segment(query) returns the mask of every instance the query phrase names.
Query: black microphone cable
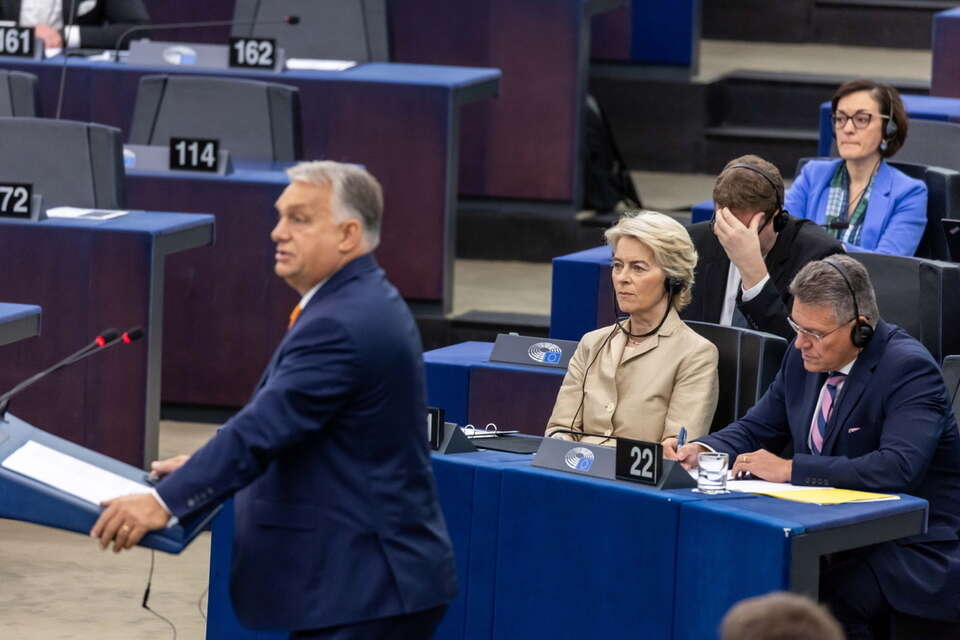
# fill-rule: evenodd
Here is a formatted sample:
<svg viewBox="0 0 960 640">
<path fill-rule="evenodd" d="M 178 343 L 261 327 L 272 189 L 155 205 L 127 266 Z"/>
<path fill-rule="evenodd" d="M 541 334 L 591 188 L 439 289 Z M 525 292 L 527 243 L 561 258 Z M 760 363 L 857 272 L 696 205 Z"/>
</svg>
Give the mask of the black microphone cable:
<svg viewBox="0 0 960 640">
<path fill-rule="evenodd" d="M 69 18 L 64 22 L 64 26 L 61 34 L 62 42 L 61 54 L 63 58 L 60 75 L 56 114 L 55 120 L 61 119 L 63 99 L 65 87 L 65 78 L 67 67 L 68 58 L 67 47 L 67 27 L 72 25 L 76 18 L 77 6 L 81 0 L 73 0 L 70 4 L 70 9 Z M 77 28 L 79 34 L 79 25 Z"/>
<path fill-rule="evenodd" d="M 150 566 L 146 585 L 141 604 L 141 607 L 169 625 L 173 633 L 173 640 L 177 640 L 177 631 L 176 627 L 171 620 L 162 615 L 150 607 L 148 603 L 150 594 L 155 565 L 155 550 L 150 549 Z"/>
</svg>

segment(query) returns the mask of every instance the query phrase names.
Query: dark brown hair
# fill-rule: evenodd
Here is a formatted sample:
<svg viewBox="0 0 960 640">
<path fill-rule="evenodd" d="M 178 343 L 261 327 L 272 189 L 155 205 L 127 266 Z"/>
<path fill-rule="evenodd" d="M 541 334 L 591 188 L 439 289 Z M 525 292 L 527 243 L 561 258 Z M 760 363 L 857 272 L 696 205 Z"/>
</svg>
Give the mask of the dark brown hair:
<svg viewBox="0 0 960 640">
<path fill-rule="evenodd" d="M 736 213 L 763 211 L 771 215 L 776 212 L 778 203 L 783 203 L 784 187 L 780 172 L 773 164 L 755 155 L 744 155 L 728 162 L 716 179 L 713 190 L 713 199 L 716 207 L 726 207 Z M 764 172 L 770 180 L 756 172 L 745 168 L 732 168 L 738 164 L 748 164 Z"/>
<path fill-rule="evenodd" d="M 889 121 L 885 117 L 882 129 L 883 137 L 887 144 L 885 149 L 881 147 L 880 152 L 883 157 L 888 158 L 893 156 L 903 145 L 907 137 L 908 125 L 908 117 L 898 91 L 890 85 L 867 79 L 856 79 L 845 83 L 839 87 L 832 98 L 831 107 L 831 114 L 836 115 L 838 101 L 846 96 L 861 91 L 867 91 L 878 104 L 880 113 L 885 116 L 891 116 Z M 888 133 L 890 120 L 895 123 L 897 129 L 891 137 Z"/>
<path fill-rule="evenodd" d="M 721 624 L 721 640 L 844 640 L 844 635 L 839 624 L 826 609 L 804 596 L 782 592 L 778 592 L 741 601 L 727 613 Z"/>
</svg>

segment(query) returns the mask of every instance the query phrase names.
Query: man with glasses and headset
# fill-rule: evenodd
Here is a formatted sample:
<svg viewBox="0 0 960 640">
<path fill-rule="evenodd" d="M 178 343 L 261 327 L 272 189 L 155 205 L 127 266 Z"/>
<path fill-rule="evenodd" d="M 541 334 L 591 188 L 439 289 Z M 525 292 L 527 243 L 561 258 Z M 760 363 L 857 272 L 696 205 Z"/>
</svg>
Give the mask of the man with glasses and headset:
<svg viewBox="0 0 960 640">
<path fill-rule="evenodd" d="M 692 301 L 682 313 L 684 319 L 702 321 L 763 331 L 791 339 L 794 335 L 786 319 L 792 298 L 788 289 L 790 281 L 806 263 L 843 251 L 839 242 L 812 221 L 792 217 L 783 207 L 784 185 L 779 172 L 773 164 L 755 155 L 745 155 L 730 161 L 717 177 L 713 191 L 715 215 L 712 221 L 690 225 L 689 232 L 698 254 Z"/>
<path fill-rule="evenodd" d="M 941 620 L 960 620 L 960 436 L 939 367 L 924 347 L 901 329 L 880 319 L 872 284 L 865 268 L 850 256 L 836 255 L 804 266 L 789 286 L 794 296 L 789 322 L 797 335 L 768 391 L 746 415 L 723 429 L 677 449 L 674 438 L 664 443 L 664 457 L 678 459 L 687 469 L 697 467 L 697 454 L 708 449 L 727 453 L 736 460 L 731 470 L 768 481 L 871 491 L 909 493 L 929 501 L 928 529 L 925 534 L 832 555 L 821 577 L 821 595 L 843 625 L 849 639 L 883 637 L 891 609 L 915 616 Z M 777 456 L 791 441 L 796 452 L 792 460 Z"/>
</svg>

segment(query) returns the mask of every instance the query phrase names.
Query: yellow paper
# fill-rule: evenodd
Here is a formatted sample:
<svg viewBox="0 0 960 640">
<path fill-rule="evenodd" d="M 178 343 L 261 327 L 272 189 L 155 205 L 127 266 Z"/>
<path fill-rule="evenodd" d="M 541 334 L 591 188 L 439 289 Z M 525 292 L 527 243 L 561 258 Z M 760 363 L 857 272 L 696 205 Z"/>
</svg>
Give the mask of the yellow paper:
<svg viewBox="0 0 960 640">
<path fill-rule="evenodd" d="M 781 499 L 813 504 L 826 505 L 842 504 L 856 502 L 895 500 L 900 498 L 895 495 L 831 488 L 829 489 L 815 489 L 798 491 L 794 490 L 775 491 L 763 492 L 762 494 Z"/>
</svg>

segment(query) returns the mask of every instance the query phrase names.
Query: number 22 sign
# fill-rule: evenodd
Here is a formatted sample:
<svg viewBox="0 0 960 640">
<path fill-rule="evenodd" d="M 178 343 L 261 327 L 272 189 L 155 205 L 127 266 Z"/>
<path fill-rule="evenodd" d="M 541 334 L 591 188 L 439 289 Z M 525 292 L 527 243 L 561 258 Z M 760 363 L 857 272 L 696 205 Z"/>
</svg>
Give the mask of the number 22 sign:
<svg viewBox="0 0 960 640">
<path fill-rule="evenodd" d="M 616 478 L 654 486 L 659 483 L 662 472 L 662 446 L 658 443 L 654 443 L 621 438 L 617 440 L 615 474 Z"/>
</svg>

